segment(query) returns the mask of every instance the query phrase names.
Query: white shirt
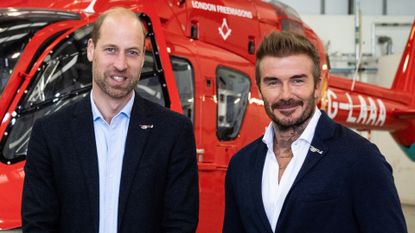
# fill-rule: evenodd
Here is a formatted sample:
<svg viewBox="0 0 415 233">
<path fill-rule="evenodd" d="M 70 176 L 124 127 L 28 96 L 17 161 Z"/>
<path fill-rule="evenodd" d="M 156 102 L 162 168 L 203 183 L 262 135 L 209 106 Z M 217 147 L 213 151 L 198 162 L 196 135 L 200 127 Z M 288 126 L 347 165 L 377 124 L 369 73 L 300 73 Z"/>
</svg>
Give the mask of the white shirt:
<svg viewBox="0 0 415 233">
<path fill-rule="evenodd" d="M 273 150 L 274 132 L 272 125 L 272 121 L 267 128 L 262 141 L 266 144 L 268 149 L 263 170 L 262 183 L 262 197 L 265 210 L 268 219 L 271 227 L 274 233 L 278 219 L 286 197 L 292 185 L 302 166 L 310 147 L 318 120 L 321 115 L 320 110 L 316 108 L 313 115 L 304 131 L 298 139 L 292 143 L 291 147 L 293 155 L 293 157 L 286 168 L 278 184 L 279 165 Z"/>
<path fill-rule="evenodd" d="M 99 179 L 99 233 L 117 233 L 118 219 L 118 207 L 120 183 L 121 179 L 122 165 L 124 155 L 125 145 L 132 106 L 134 101 L 134 94 L 124 108 L 116 115 L 112 119 L 110 124 L 107 123 L 95 104 L 92 97 L 92 91 L 91 94 L 91 101 L 94 124 L 94 128 L 96 143 L 98 157 Z"/>
</svg>

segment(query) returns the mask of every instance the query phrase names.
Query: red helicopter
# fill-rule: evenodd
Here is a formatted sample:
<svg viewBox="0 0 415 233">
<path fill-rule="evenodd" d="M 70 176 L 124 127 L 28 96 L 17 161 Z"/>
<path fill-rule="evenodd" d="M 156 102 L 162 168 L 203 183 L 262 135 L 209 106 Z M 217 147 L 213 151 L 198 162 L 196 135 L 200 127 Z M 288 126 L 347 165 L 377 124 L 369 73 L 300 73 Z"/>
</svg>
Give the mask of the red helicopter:
<svg viewBox="0 0 415 233">
<path fill-rule="evenodd" d="M 292 8 L 277 1 L 267 3 L 260 0 L 110 0 L 106 1 L 94 0 L 10 0 L 0 4 L 0 116 L 2 120 L 0 126 L 0 231 L 21 227 L 20 210 L 25 158 L 32 125 L 36 119 L 58 110 L 76 100 L 84 97 L 91 87 L 91 66 L 86 57 L 86 44 L 92 29 L 91 25 L 100 13 L 113 6 L 122 6 L 133 9 L 143 21 L 148 32 L 145 63 L 141 80 L 136 89 L 141 95 L 174 111 L 181 112 L 192 120 L 196 137 L 200 184 L 200 217 L 198 232 L 220 232 L 223 220 L 224 200 L 224 178 L 229 160 L 238 149 L 263 133 L 269 121 L 263 110 L 263 104 L 255 84 L 255 51 L 262 38 L 273 30 L 292 31 L 305 35 L 320 51 L 324 86 L 320 107 L 337 121 L 347 126 L 360 130 L 372 129 L 389 131 L 395 140 L 411 159 L 415 160 L 415 21 L 412 29 L 392 87 L 388 89 L 331 75 L 329 66 L 322 43 L 313 30 L 305 24 Z"/>
</svg>

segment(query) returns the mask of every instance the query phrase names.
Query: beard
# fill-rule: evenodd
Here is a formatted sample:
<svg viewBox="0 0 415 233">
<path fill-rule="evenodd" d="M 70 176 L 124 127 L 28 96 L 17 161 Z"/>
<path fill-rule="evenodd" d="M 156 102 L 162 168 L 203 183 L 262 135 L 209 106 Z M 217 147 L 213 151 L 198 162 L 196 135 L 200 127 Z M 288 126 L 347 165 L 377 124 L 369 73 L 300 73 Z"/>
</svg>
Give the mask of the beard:
<svg viewBox="0 0 415 233">
<path fill-rule="evenodd" d="M 285 100 L 281 100 L 275 103 L 270 104 L 264 100 L 264 104 L 265 110 L 268 116 L 273 122 L 274 125 L 277 126 L 280 131 L 287 131 L 291 129 L 296 128 L 306 123 L 310 119 L 314 112 L 316 102 L 314 97 L 307 101 L 306 107 L 298 118 L 289 118 L 294 113 L 287 113 L 281 112 L 287 119 L 282 118 L 278 118 L 274 115 L 273 111 L 276 109 L 280 109 L 296 107 L 298 106 L 301 107 L 305 105 L 304 101 L 292 99 Z"/>
<path fill-rule="evenodd" d="M 95 75 L 95 77 L 99 77 L 100 78 L 95 78 L 94 81 L 101 90 L 107 95 L 115 99 L 121 99 L 129 95 L 134 89 L 137 85 L 139 81 L 139 77 L 135 78 L 131 78 L 133 77 L 130 73 L 124 72 L 120 73 L 120 72 L 105 71 L 102 75 Z M 113 75 L 117 76 L 121 76 L 128 77 L 128 84 L 124 86 L 118 85 L 120 86 L 116 86 L 108 84 L 106 80 L 110 80 Z"/>
</svg>

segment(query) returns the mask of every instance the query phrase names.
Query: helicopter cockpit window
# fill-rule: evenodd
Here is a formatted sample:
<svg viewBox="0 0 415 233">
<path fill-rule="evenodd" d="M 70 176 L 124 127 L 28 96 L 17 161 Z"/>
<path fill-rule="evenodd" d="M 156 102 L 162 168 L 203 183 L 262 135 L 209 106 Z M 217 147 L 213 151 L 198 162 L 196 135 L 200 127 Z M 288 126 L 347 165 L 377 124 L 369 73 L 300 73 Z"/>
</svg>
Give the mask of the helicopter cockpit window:
<svg viewBox="0 0 415 233">
<path fill-rule="evenodd" d="M 153 54 L 151 51 L 147 50 L 141 76 L 138 84 L 135 88 L 135 91 L 141 95 L 142 97 L 160 105 L 165 106 L 165 98 L 162 86 L 163 86 L 158 75 L 155 71 L 156 70 L 156 66 Z"/>
<path fill-rule="evenodd" d="M 216 76 L 217 90 L 217 137 L 221 140 L 232 140 L 238 135 L 245 113 L 248 102 L 248 97 L 250 89 L 250 81 L 249 77 L 239 72 L 223 67 L 218 67 Z"/>
<path fill-rule="evenodd" d="M 190 118 L 193 123 L 194 109 L 194 86 L 193 69 L 191 65 L 187 60 L 180 58 L 175 57 L 171 57 L 170 59 L 172 66 L 176 83 L 180 97 L 183 113 L 186 116 Z"/>
<path fill-rule="evenodd" d="M 91 66 L 87 58 L 87 53 L 86 49 L 89 34 L 92 30 L 92 26 L 88 26 L 75 32 L 71 38 L 58 45 L 54 51 L 46 57 L 40 70 L 35 78 L 37 81 L 29 95 L 23 106 L 24 109 L 30 109 L 34 106 L 41 105 L 45 103 L 54 102 L 69 95 L 77 94 L 80 91 L 87 89 L 91 86 Z M 63 102 L 60 102 L 54 106 L 57 106 Z"/>
<path fill-rule="evenodd" d="M 29 41 L 33 34 L 43 27 L 48 23 L 44 22 L 40 22 L 30 23 L 18 21 L 9 22 L 1 21 L 0 24 L 0 97 L 11 75 L 16 64 L 19 59 L 24 48 Z"/>
<path fill-rule="evenodd" d="M 3 137 L 0 146 L 1 151 L 0 160 L 4 162 L 14 162 L 24 159 L 27 152 L 28 143 L 32 127 L 35 120 L 43 116 L 53 113 L 69 104 L 87 96 L 92 86 L 92 67 L 87 58 L 87 45 L 92 29 L 92 25 L 87 25 L 78 30 L 59 43 L 48 55 L 40 66 L 20 103 L 6 130 L 7 136 Z M 140 80 L 135 90 L 143 97 L 164 106 L 168 105 L 167 93 L 160 59 L 156 54 L 154 33 L 146 39 L 146 47 L 145 60 Z"/>
<path fill-rule="evenodd" d="M 11 75 L 25 47 L 35 33 L 50 24 L 59 21 L 76 19 L 80 16 L 74 13 L 48 10 L 16 10 L 0 9 L 0 19 L 1 17 L 0 26 L 0 96 L 2 96 L 3 91 L 8 82 Z"/>
<path fill-rule="evenodd" d="M 44 60 L 38 71 L 33 78 L 33 81 L 28 88 L 27 93 L 21 102 L 16 112 L 16 116 L 12 120 L 9 126 L 8 136 L 3 146 L 2 151 L 4 159 L 11 160 L 17 159 L 26 155 L 28 143 L 33 123 L 37 119 L 43 116 L 50 114 L 75 101 L 85 96 L 91 87 L 91 65 L 87 58 L 87 43 L 92 27 L 86 26 L 77 31 L 58 45 Z"/>
</svg>

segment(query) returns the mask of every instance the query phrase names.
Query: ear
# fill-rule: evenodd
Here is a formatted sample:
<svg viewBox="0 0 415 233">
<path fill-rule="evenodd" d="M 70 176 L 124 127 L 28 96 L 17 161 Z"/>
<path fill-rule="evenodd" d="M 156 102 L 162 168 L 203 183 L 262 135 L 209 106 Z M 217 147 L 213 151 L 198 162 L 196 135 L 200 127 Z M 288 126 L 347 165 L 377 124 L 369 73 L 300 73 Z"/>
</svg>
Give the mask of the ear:
<svg viewBox="0 0 415 233">
<path fill-rule="evenodd" d="M 95 46 L 92 40 L 93 39 L 89 39 L 88 41 L 87 50 L 87 56 L 89 61 L 91 62 L 93 61 L 94 53 Z"/>
</svg>

